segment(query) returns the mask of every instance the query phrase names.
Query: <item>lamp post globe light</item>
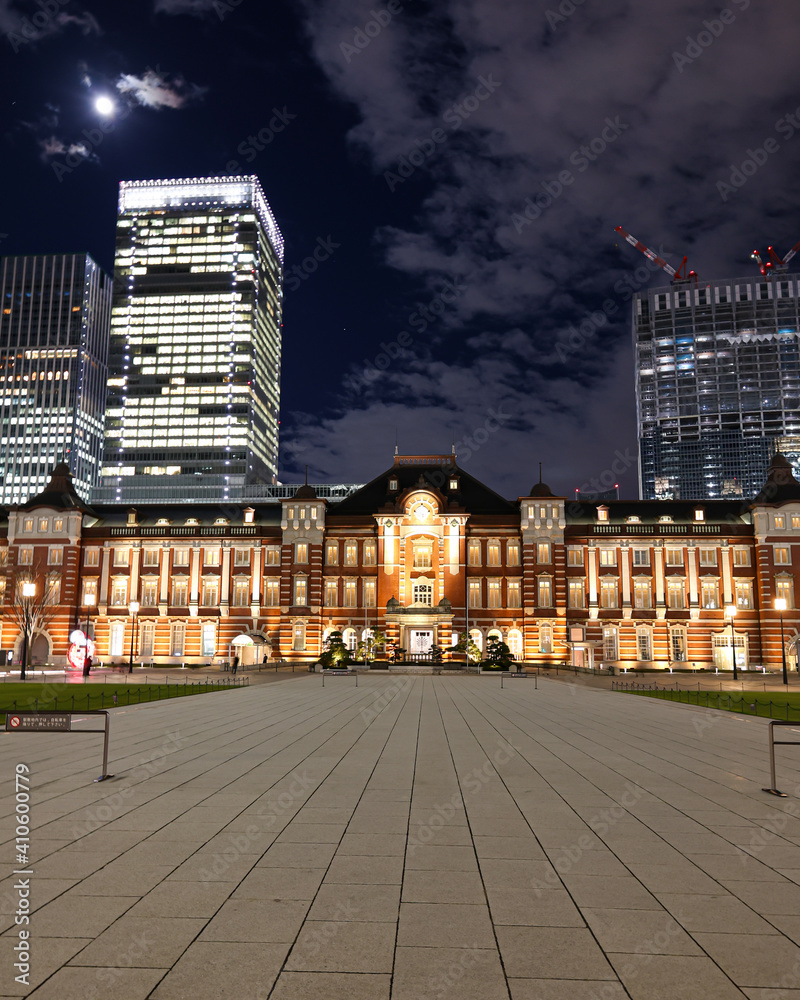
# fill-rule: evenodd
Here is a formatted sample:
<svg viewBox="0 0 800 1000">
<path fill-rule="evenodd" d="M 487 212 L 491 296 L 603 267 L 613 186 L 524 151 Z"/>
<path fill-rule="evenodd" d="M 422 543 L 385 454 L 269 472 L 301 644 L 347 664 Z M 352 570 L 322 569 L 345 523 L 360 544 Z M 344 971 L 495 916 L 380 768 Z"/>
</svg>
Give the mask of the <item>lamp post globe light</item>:
<svg viewBox="0 0 800 1000">
<path fill-rule="evenodd" d="M 783 683 L 788 686 L 788 677 L 785 642 L 784 631 L 783 613 L 787 607 L 787 600 L 784 598 L 775 598 L 774 603 L 775 610 L 778 610 L 780 615 L 781 635 L 782 666 L 783 678 Z"/>
<path fill-rule="evenodd" d="M 20 679 L 22 681 L 26 680 L 26 675 L 32 618 L 31 607 L 31 601 L 36 597 L 36 583 L 30 582 L 23 582 L 21 586 L 21 594 L 23 618 L 23 646 Z"/>
<path fill-rule="evenodd" d="M 130 648 L 129 669 L 129 674 L 132 673 L 133 667 L 134 645 L 134 639 L 136 624 L 136 620 L 139 610 L 140 604 L 136 601 L 131 601 L 129 604 L 129 612 L 133 620 L 132 625 Z"/>
<path fill-rule="evenodd" d="M 726 607 L 726 617 L 728 618 L 731 629 L 731 643 L 732 655 L 733 677 L 734 680 L 738 679 L 735 644 L 734 620 L 737 612 L 737 609 L 736 605 L 732 604 Z"/>
</svg>

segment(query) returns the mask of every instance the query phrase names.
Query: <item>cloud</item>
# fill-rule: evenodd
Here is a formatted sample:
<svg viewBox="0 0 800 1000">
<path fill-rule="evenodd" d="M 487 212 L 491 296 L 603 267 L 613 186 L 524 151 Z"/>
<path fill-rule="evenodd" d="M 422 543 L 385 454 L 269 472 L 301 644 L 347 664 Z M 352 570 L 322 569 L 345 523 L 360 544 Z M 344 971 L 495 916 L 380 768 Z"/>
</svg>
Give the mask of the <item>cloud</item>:
<svg viewBox="0 0 800 1000">
<path fill-rule="evenodd" d="M 181 75 L 171 77 L 158 69 L 154 70 L 147 68 L 142 76 L 138 77 L 132 74 L 122 74 L 116 82 L 117 89 L 123 94 L 129 95 L 135 102 L 143 106 L 159 110 L 164 108 L 179 109 L 202 99 L 207 89 L 187 82 Z"/>
<path fill-rule="evenodd" d="M 480 388 L 490 402 L 508 392 L 507 360 L 518 363 L 515 402 L 528 427 L 517 434 L 497 435 L 474 458 L 508 482 L 508 470 L 546 450 L 571 483 L 602 456 L 635 441 L 633 360 L 630 355 L 630 287 L 623 283 L 647 262 L 612 232 L 620 224 L 651 246 L 667 245 L 676 265 L 685 252 L 701 280 L 752 272 L 748 256 L 753 245 L 789 247 L 796 241 L 800 133 L 776 135 L 776 122 L 797 109 L 800 84 L 796 30 L 787 30 L 786 7 L 731 0 L 732 18 L 723 23 L 704 0 L 684 0 L 661 6 L 614 0 L 602 4 L 560 5 L 546 0 L 442 0 L 433 13 L 406 4 L 389 22 L 378 24 L 373 3 L 302 0 L 313 53 L 335 94 L 359 116 L 347 139 L 381 184 L 404 198 L 406 224 L 377 224 L 375 234 L 387 267 L 431 289 L 444 278 L 456 278 L 468 288 L 449 311 L 446 328 L 431 342 L 429 364 L 438 377 L 432 384 L 409 363 L 408 379 L 425 385 L 424 419 L 420 420 L 413 383 L 405 397 L 395 397 L 400 372 L 380 379 L 392 397 L 391 420 L 430 432 L 453 425 L 465 399 L 448 393 L 447 385 Z M 387 403 L 361 394 L 346 412 L 332 411 L 321 432 L 333 456 L 354 424 L 385 429 Z M 717 185 L 772 136 L 781 144 L 755 177 L 723 202 Z M 608 299 L 617 307 L 606 323 L 560 363 L 555 346 Z M 319 451 L 320 472 L 341 476 L 341 471 Z M 659 271 L 637 286 L 668 284 L 669 278 Z M 481 80 L 497 84 L 485 98 L 476 98 Z M 553 16 L 562 6 L 574 11 L 569 17 Z M 447 331 L 462 331 L 457 345 Z M 437 128 L 446 138 L 431 141 Z M 631 471 L 629 493 L 637 487 Z"/>
<path fill-rule="evenodd" d="M 24 46 L 57 36 L 70 26 L 77 26 L 83 35 L 102 35 L 102 30 L 95 16 L 87 11 L 75 13 L 59 10 L 60 3 L 35 5 L 21 3 L 14 0 L 0 0 L 0 33 L 6 35 L 14 52 L 18 52 Z"/>
<path fill-rule="evenodd" d="M 67 143 L 53 135 L 38 141 L 41 157 L 44 162 L 49 162 L 54 158 L 62 155 L 76 157 L 84 160 L 99 161 L 96 156 L 84 142 Z"/>
</svg>

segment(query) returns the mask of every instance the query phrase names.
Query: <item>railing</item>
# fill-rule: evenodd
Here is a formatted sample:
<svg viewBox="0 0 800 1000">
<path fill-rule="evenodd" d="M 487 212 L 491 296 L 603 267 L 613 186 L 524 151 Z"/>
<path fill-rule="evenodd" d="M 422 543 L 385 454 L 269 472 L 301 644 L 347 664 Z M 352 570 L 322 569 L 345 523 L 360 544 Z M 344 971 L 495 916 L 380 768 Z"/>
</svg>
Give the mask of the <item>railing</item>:
<svg viewBox="0 0 800 1000">
<path fill-rule="evenodd" d="M 638 684 L 633 682 L 612 681 L 611 687 L 613 691 L 646 693 L 660 699 L 701 707 L 713 708 L 768 718 L 776 718 L 779 711 L 784 722 L 800 722 L 800 706 L 791 703 L 758 698 L 756 694 L 743 691 L 737 696 L 727 692 L 704 690 L 690 691 L 681 689 L 661 687 L 657 684 Z M 796 715 L 796 720 L 791 719 L 792 712 Z"/>
</svg>

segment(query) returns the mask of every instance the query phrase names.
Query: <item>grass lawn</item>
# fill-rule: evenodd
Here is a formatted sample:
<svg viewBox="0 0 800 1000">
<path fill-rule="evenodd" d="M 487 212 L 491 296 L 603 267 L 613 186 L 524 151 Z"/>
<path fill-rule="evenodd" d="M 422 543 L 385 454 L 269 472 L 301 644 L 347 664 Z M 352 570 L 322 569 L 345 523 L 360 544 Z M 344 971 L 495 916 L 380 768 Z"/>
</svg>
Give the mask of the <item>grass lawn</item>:
<svg viewBox="0 0 800 1000">
<path fill-rule="evenodd" d="M 242 685 L 231 680 L 208 680 L 192 683 L 171 684 L 167 683 L 152 684 L 75 683 L 9 682 L 0 685 L 0 715 L 4 719 L 7 711 L 83 711 L 100 709 L 178 697 L 183 697 L 231 689 Z"/>
<path fill-rule="evenodd" d="M 753 692 L 729 692 L 669 690 L 649 690 L 621 692 L 622 693 L 657 698 L 692 705 L 706 707 L 786 721 L 800 721 L 800 693 L 783 694 L 778 692 L 757 693 Z"/>
</svg>

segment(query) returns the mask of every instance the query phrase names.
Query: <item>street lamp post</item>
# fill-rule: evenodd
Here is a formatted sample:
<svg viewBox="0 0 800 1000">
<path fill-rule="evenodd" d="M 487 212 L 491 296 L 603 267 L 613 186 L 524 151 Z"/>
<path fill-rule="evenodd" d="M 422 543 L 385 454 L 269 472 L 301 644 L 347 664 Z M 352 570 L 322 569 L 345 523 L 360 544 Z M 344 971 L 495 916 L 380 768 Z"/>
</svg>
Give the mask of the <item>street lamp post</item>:
<svg viewBox="0 0 800 1000">
<path fill-rule="evenodd" d="M 132 673 L 133 667 L 134 645 L 134 638 L 136 626 L 136 621 L 140 606 L 137 601 L 131 601 L 129 605 L 129 611 L 132 618 L 132 627 L 130 647 L 129 670 L 129 674 Z"/>
<path fill-rule="evenodd" d="M 36 595 L 36 585 L 32 582 L 23 582 L 21 586 L 22 607 L 23 615 L 23 646 L 20 679 L 23 682 L 26 678 L 26 673 L 28 657 L 31 620 L 31 615 L 30 602 Z"/>
<path fill-rule="evenodd" d="M 96 597 L 94 593 L 86 593 L 84 596 L 84 601 L 87 608 L 86 639 L 84 658 L 84 676 L 88 676 L 90 670 L 86 667 L 91 667 L 92 659 L 89 653 L 91 609 L 96 603 Z"/>
<path fill-rule="evenodd" d="M 788 686 L 788 677 L 785 642 L 784 631 L 783 613 L 787 607 L 787 600 L 784 598 L 775 598 L 774 604 L 775 609 L 779 611 L 780 616 L 781 634 L 782 667 L 783 675 L 783 683 Z"/>
<path fill-rule="evenodd" d="M 734 621 L 737 611 L 737 606 L 732 604 L 726 607 L 726 615 L 729 621 L 731 629 L 732 657 L 733 675 L 733 679 L 737 681 L 738 677 L 736 659 L 735 642 Z"/>
</svg>

